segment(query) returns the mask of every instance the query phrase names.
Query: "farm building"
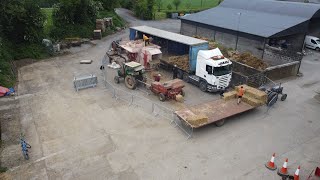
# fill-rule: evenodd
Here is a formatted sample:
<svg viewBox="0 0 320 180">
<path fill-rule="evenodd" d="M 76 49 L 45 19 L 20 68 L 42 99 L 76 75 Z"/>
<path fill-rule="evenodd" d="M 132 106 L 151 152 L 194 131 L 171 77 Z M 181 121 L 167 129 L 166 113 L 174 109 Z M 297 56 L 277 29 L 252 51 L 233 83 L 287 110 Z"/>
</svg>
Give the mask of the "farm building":
<svg viewBox="0 0 320 180">
<path fill-rule="evenodd" d="M 224 0 L 219 6 L 211 9 L 187 16 L 181 19 L 181 34 L 192 36 L 199 36 L 211 39 L 227 47 L 243 52 L 250 52 L 257 57 L 262 59 L 270 65 L 273 66 L 287 64 L 292 64 L 292 62 L 297 62 L 295 66 L 290 67 L 288 70 L 296 74 L 298 73 L 302 57 L 301 52 L 304 47 L 304 43 L 305 35 L 309 34 L 319 36 L 320 34 L 320 5 L 318 4 L 292 2 L 282 1 L 262 0 L 258 1 L 246 0 Z"/>
</svg>

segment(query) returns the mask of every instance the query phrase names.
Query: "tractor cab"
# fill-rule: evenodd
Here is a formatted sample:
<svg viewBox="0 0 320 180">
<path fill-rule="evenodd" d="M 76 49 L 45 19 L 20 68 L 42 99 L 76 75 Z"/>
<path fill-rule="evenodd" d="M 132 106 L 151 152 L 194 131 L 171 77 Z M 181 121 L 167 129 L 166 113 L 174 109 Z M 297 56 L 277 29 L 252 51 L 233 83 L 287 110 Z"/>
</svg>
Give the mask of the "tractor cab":
<svg viewBox="0 0 320 180">
<path fill-rule="evenodd" d="M 144 73 L 145 75 L 145 68 L 139 63 L 132 61 L 133 62 L 123 63 L 121 68 L 118 70 L 118 74 L 116 75 L 114 79 L 115 83 L 119 84 L 120 82 L 120 78 L 123 78 L 125 82 L 126 87 L 130 89 L 135 89 L 137 85 L 138 81 L 146 82 L 145 81 L 146 79 Z"/>
</svg>

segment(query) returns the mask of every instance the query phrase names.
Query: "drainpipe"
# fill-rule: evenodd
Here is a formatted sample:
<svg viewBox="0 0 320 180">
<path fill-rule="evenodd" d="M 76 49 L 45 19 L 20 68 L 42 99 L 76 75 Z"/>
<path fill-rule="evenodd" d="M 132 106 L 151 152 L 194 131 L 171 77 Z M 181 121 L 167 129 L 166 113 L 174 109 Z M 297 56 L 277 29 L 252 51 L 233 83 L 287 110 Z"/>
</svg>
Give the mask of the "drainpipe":
<svg viewBox="0 0 320 180">
<path fill-rule="evenodd" d="M 238 14 L 238 18 L 237 31 L 237 36 L 235 50 L 237 50 L 238 41 L 239 37 L 239 29 L 241 14 L 241 12 L 238 12 L 240 13 L 236 13 Z"/>
</svg>

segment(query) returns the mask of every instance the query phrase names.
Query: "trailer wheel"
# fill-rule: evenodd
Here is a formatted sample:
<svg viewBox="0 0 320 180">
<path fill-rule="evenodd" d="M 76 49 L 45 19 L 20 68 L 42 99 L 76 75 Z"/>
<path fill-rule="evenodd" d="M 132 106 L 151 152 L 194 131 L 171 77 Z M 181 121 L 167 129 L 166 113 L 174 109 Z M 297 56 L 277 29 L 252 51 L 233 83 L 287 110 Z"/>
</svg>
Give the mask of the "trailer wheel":
<svg viewBox="0 0 320 180">
<path fill-rule="evenodd" d="M 221 119 L 223 120 L 220 120 L 214 123 L 217 127 L 220 127 L 224 125 L 225 121 L 225 119 Z"/>
<path fill-rule="evenodd" d="M 121 83 L 120 82 L 119 76 L 115 76 L 114 78 L 114 82 L 117 84 Z"/>
<path fill-rule="evenodd" d="M 189 74 L 187 73 L 183 73 L 183 82 L 184 80 L 187 84 L 189 81 Z"/>
<path fill-rule="evenodd" d="M 160 93 L 159 96 L 159 100 L 163 102 L 164 100 L 165 102 L 165 98 L 166 99 L 164 94 L 162 93 Z"/>
<path fill-rule="evenodd" d="M 185 93 L 182 89 L 180 93 L 182 96 L 185 96 Z"/>
<path fill-rule="evenodd" d="M 199 87 L 201 91 L 206 92 L 207 90 L 207 83 L 205 81 L 201 81 Z"/>
<path fill-rule="evenodd" d="M 283 101 L 285 101 L 287 97 L 287 94 L 284 94 L 282 95 L 280 100 Z"/>
</svg>

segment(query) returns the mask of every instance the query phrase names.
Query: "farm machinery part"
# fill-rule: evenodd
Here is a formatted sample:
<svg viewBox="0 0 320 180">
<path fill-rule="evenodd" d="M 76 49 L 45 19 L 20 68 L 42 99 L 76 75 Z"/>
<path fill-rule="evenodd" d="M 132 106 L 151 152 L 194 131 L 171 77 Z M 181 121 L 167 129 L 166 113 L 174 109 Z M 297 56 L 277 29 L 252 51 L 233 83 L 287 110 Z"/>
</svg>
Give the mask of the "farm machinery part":
<svg viewBox="0 0 320 180">
<path fill-rule="evenodd" d="M 138 83 L 138 81 L 146 82 L 145 72 L 144 65 L 143 67 L 140 63 L 134 62 L 131 62 L 127 63 L 123 63 L 119 70 L 118 70 L 117 74 L 114 78 L 114 82 L 118 84 L 120 83 L 120 79 L 124 79 L 125 86 L 129 89 L 135 89 Z"/>
</svg>

